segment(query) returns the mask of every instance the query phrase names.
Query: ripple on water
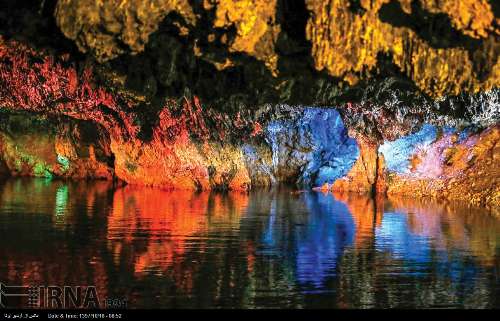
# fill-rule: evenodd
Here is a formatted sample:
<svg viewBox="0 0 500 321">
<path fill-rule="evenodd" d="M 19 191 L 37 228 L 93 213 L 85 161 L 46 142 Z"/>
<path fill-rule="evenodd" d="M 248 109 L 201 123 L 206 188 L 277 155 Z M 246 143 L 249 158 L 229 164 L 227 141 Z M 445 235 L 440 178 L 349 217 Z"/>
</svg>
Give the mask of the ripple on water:
<svg viewBox="0 0 500 321">
<path fill-rule="evenodd" d="M 41 181 L 34 179 L 11 179 L 0 183 L 0 229 L 3 245 L 0 249 L 0 281 L 13 284 L 95 284 L 102 296 L 128 297 L 131 307 L 482 307 L 497 307 L 500 222 L 481 208 L 473 208 L 456 203 L 443 204 L 430 201 L 394 198 L 374 199 L 357 195 L 312 193 L 290 194 L 287 190 L 255 191 L 248 193 L 195 193 L 183 191 L 170 192 L 151 188 L 127 186 L 116 189 L 108 182 L 91 182 Z"/>
</svg>

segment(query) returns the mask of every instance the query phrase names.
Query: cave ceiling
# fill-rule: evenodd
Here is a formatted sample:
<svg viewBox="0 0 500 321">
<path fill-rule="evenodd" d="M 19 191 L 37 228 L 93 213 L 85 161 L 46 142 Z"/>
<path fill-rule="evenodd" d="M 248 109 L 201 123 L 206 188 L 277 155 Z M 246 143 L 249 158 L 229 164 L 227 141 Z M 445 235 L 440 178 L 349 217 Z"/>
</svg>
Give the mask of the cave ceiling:
<svg viewBox="0 0 500 321">
<path fill-rule="evenodd" d="M 5 0 L 0 13 L 0 32 L 3 44 L 14 39 L 49 56 L 68 57 L 81 73 L 85 66 L 92 65 L 99 84 L 140 106 L 143 119 L 154 118 L 167 98 L 197 96 L 205 105 L 229 113 L 245 109 L 256 110 L 266 104 L 331 106 L 339 108 L 348 126 L 370 131 L 378 122 L 411 129 L 424 121 L 444 119 L 472 119 L 485 95 L 493 95 L 494 104 L 498 104 L 498 86 L 500 82 L 500 20 L 498 2 L 485 0 L 320 0 L 287 1 L 283 0 L 154 0 L 150 1 L 132 0 L 32 0 L 24 2 Z M 489 117 L 497 122 L 498 111 Z"/>
</svg>

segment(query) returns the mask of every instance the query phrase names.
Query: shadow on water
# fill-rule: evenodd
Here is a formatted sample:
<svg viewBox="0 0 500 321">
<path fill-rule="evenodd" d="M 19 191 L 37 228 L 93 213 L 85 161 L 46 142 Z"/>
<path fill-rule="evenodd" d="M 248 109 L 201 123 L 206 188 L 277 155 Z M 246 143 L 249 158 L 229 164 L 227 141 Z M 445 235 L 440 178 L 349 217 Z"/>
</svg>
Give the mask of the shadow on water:
<svg viewBox="0 0 500 321">
<path fill-rule="evenodd" d="M 110 182 L 70 182 L 39 179 L 10 179 L 0 183 L 0 232 L 2 239 L 0 250 L 0 281 L 7 284 L 95 285 L 100 297 L 126 297 L 131 308 L 156 307 L 322 307 L 326 308 L 407 307 L 498 307 L 498 287 L 500 221 L 482 209 L 470 208 L 460 204 L 396 198 L 371 198 L 349 194 L 297 193 L 282 189 L 270 191 L 258 190 L 248 193 L 171 192 L 158 189 L 129 186 L 114 189 Z"/>
</svg>

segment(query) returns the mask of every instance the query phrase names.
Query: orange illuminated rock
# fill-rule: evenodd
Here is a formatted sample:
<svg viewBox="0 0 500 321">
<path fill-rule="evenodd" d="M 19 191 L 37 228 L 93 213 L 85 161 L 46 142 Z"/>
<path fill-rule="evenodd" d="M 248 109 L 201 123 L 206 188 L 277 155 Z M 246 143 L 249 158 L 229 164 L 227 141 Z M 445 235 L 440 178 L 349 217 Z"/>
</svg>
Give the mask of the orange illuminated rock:
<svg viewBox="0 0 500 321">
<path fill-rule="evenodd" d="M 367 139 L 362 137 L 357 139 L 357 141 L 360 152 L 358 159 L 352 168 L 346 176 L 335 181 L 331 189 L 335 191 L 348 191 L 366 193 L 371 193 L 374 189 L 377 179 L 377 166 L 378 158 L 377 145 L 371 142 Z"/>
<path fill-rule="evenodd" d="M 498 34 L 499 30 L 494 28 L 495 24 L 495 17 L 491 6 L 487 0 L 420 0 L 420 2 L 425 9 L 435 13 L 444 13 L 450 16 L 453 26 L 468 35 L 475 38 L 484 38 L 488 36 L 488 32 L 495 30 Z"/>
<path fill-rule="evenodd" d="M 384 195 L 386 192 L 387 187 L 386 184 L 386 174 L 385 163 L 383 154 L 379 153 L 378 152 L 377 163 L 376 176 L 375 187 L 375 191 L 379 194 Z"/>
<path fill-rule="evenodd" d="M 212 63 L 218 70 L 229 69 L 237 64 L 234 53 L 242 53 L 256 59 L 264 64 L 275 78 L 280 74 L 278 41 L 283 32 L 283 25 L 294 24 L 301 20 L 307 21 L 306 25 L 300 24 L 292 26 L 294 32 L 285 31 L 288 37 L 304 33 L 312 46 L 311 57 L 317 71 L 326 70 L 331 76 L 338 77 L 353 86 L 378 68 L 380 54 L 387 55 L 405 76 L 414 81 L 421 90 L 434 97 L 440 97 L 444 95 L 483 91 L 498 86 L 500 79 L 500 66 L 497 58 L 499 47 L 496 37 L 500 32 L 494 10 L 488 0 L 364 0 L 360 1 L 330 0 L 305 0 L 306 8 L 297 7 L 295 12 L 286 12 L 289 5 L 275 0 L 219 0 L 189 1 L 185 0 L 151 1 L 129 0 L 116 1 L 74 0 L 59 0 L 54 13 L 57 24 L 66 37 L 74 41 L 82 52 L 89 52 L 101 62 L 128 53 L 137 54 L 143 52 L 151 34 L 159 30 L 162 22 L 170 22 L 180 38 L 189 39 L 188 35 L 194 35 L 192 50 L 194 55 Z M 207 44 L 215 42 L 224 49 L 215 56 Z M 479 48 L 474 44 L 476 40 L 485 42 Z M 180 16 L 178 20 L 173 19 L 169 14 Z M 297 21 L 285 20 L 299 16 Z M 210 25 L 212 30 L 205 30 L 205 25 Z"/>
<path fill-rule="evenodd" d="M 251 181 L 246 168 L 241 150 L 231 147 L 226 147 L 210 144 L 200 147 L 191 142 L 185 143 L 175 142 L 169 145 L 159 141 L 154 141 L 150 143 L 143 143 L 139 141 L 131 142 L 123 142 L 112 140 L 111 149 L 115 156 L 115 170 L 118 177 L 131 184 L 158 186 L 171 189 L 183 189 L 196 190 L 221 189 L 244 190 L 249 189 Z"/>
<path fill-rule="evenodd" d="M 219 189 L 245 190 L 250 188 L 250 178 L 245 164 L 242 150 L 236 147 L 208 141 L 209 133 L 203 118 L 201 118 L 201 107 L 196 99 L 194 105 L 189 102 L 185 103 L 182 111 L 182 115 L 174 117 L 167 106 L 161 113 L 159 126 L 154 129 L 153 140 L 147 143 L 137 139 L 129 141 L 113 138 L 111 142 L 111 149 L 115 156 L 115 168 L 117 176 L 129 183 L 156 186 L 173 189 L 196 189 L 200 190 Z M 196 143 L 191 137 L 194 133 L 202 140 Z"/>
<path fill-rule="evenodd" d="M 236 52 L 244 52 L 255 57 L 263 62 L 271 71 L 276 72 L 277 69 L 278 57 L 275 51 L 274 46 L 281 28 L 276 21 L 277 0 L 223 0 L 212 3 L 206 1 L 205 9 L 211 10 L 215 6 L 215 19 L 213 23 L 215 28 L 223 28 L 228 29 L 232 27 L 236 27 L 236 36 L 234 40 L 230 45 L 229 50 Z"/>
</svg>

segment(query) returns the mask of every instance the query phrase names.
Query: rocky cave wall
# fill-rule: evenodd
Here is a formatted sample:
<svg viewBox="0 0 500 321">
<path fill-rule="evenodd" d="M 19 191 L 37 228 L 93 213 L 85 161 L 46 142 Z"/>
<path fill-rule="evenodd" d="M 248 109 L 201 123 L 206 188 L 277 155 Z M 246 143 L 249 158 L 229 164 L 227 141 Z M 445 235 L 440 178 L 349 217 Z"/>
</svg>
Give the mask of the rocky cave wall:
<svg viewBox="0 0 500 321">
<path fill-rule="evenodd" d="M 499 6 L 495 1 L 425 0 L 307 0 L 303 1 L 267 0 L 78 1 L 74 0 L 17 1 L 5 0 L 0 11 L 0 109 L 2 113 L 0 174 L 120 179 L 129 183 L 193 189 L 240 189 L 284 183 L 323 189 L 365 192 L 412 193 L 462 199 L 489 206 L 499 205 L 498 140 L 500 62 Z M 85 137 L 90 127 L 98 136 Z"/>
</svg>

